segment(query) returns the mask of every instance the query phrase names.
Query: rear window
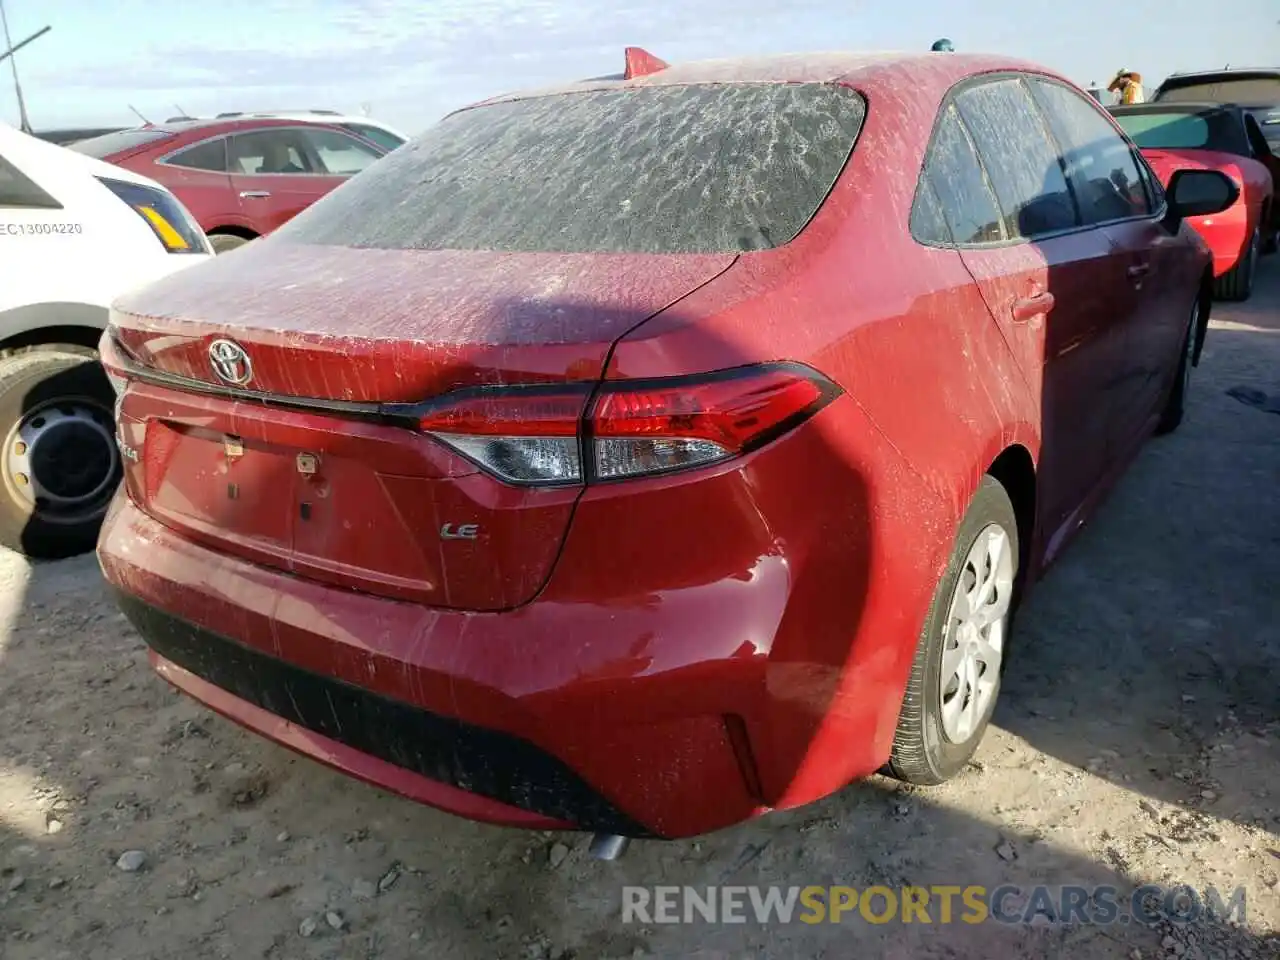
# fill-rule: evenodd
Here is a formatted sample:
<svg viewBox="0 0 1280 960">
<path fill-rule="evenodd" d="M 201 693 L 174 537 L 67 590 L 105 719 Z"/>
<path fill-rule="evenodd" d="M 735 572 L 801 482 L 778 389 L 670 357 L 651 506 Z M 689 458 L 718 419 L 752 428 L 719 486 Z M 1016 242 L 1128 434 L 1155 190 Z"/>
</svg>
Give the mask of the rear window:
<svg viewBox="0 0 1280 960">
<path fill-rule="evenodd" d="M 823 84 L 728 84 L 651 87 L 554 95 L 488 105 L 456 113 L 324 198 L 277 232 L 296 241 L 357 247 L 513 251 L 684 253 L 749 251 L 774 247 L 794 238 L 818 209 L 849 156 L 866 112 L 862 99 L 851 89 Z"/>
<path fill-rule="evenodd" d="M 1157 101 L 1162 102 L 1195 102 L 1261 104 L 1280 104 L 1280 76 L 1274 77 L 1208 79 L 1201 81 L 1170 86 L 1158 92 Z"/>
<path fill-rule="evenodd" d="M 1117 113 L 1114 118 L 1139 148 L 1156 149 L 1201 149 L 1214 150 L 1240 155 L 1249 155 L 1249 144 L 1243 127 L 1232 114 L 1221 112 L 1145 111 L 1134 113 Z"/>
<path fill-rule="evenodd" d="M 135 149 L 174 135 L 168 131 L 142 128 L 114 132 L 73 143 L 68 149 L 100 159 L 128 150 Z"/>
</svg>

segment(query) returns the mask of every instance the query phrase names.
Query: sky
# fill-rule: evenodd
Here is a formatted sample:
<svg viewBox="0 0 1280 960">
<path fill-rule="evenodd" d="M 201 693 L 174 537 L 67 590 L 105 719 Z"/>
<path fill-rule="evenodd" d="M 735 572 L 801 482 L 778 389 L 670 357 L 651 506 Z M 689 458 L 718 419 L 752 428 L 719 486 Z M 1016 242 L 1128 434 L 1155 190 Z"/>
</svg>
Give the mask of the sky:
<svg viewBox="0 0 1280 960">
<path fill-rule="evenodd" d="M 1083 85 L 1108 82 L 1119 68 L 1141 71 L 1150 91 L 1169 72 L 1235 66 L 1280 66 L 1280 5 L 1274 0 L 1127 0 L 1110 4 L 1022 0 L 611 0 L 219 0 L 215 2 L 140 0 L 3 0 L 13 43 L 50 24 L 53 30 L 14 55 L 33 128 L 137 123 L 129 105 L 154 122 L 175 114 L 209 115 L 218 111 L 321 108 L 368 114 L 414 135 L 457 107 L 505 91 L 619 72 L 625 45 L 639 45 L 669 61 L 823 50 L 926 49 L 939 37 L 949 37 L 961 51 L 1012 54 L 1057 69 Z M 18 113 L 8 61 L 0 64 L 0 120 L 17 125 Z"/>
</svg>

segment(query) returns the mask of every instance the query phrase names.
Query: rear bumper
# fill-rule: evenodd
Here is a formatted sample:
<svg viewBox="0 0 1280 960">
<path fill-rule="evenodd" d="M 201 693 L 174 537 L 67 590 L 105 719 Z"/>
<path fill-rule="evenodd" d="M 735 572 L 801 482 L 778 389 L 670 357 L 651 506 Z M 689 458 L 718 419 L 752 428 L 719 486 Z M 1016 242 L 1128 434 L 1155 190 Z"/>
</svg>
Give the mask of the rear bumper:
<svg viewBox="0 0 1280 960">
<path fill-rule="evenodd" d="M 648 831 L 614 808 L 557 759 L 518 738 L 466 724 L 291 665 L 167 613 L 118 591 L 118 604 L 149 644 L 151 665 L 170 683 L 223 715 L 279 743 L 365 781 L 389 787 L 410 798 L 478 820 L 535 829 L 568 828 L 582 821 L 597 830 L 637 837 L 650 836 Z M 502 803 L 491 797 L 507 797 L 523 806 Z M 457 788 L 450 783 L 467 783 L 475 793 Z"/>
<path fill-rule="evenodd" d="M 149 516 L 120 493 L 104 522 L 98 553 L 104 575 L 149 646 L 159 673 L 198 700 L 267 737 L 363 780 L 464 817 L 503 824 L 673 838 L 708 833 L 767 811 L 809 803 L 877 770 L 887 760 L 920 625 L 947 546 L 946 506 L 903 470 L 891 483 L 867 483 L 859 448 L 880 442 L 870 431 L 835 426 L 857 422 L 847 397 L 845 416 L 822 417 L 729 468 L 585 493 L 553 577 L 535 601 L 501 613 L 466 613 L 373 595 L 296 576 L 195 543 Z M 889 509 L 868 499 L 873 488 L 917 509 Z"/>
</svg>

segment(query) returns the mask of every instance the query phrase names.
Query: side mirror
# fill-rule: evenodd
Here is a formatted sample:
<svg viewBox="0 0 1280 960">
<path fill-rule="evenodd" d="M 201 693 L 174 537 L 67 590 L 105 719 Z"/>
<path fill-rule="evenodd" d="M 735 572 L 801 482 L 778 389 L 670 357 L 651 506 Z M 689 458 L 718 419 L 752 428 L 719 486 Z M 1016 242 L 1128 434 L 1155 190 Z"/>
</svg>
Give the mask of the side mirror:
<svg viewBox="0 0 1280 960">
<path fill-rule="evenodd" d="M 1212 170 L 1182 169 L 1173 173 L 1166 192 L 1169 204 L 1169 216 L 1175 220 L 1220 213 L 1231 207 L 1240 197 L 1240 188 L 1232 179 L 1222 172 Z"/>
</svg>

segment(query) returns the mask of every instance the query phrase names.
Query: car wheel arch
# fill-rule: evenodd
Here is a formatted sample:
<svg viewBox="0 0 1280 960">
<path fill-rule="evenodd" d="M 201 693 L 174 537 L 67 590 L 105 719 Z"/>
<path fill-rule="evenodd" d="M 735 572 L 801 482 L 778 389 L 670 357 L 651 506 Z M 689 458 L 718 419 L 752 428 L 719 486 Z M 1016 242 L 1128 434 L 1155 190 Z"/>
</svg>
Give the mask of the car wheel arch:
<svg viewBox="0 0 1280 960">
<path fill-rule="evenodd" d="M 222 235 L 239 237 L 247 241 L 258 238 L 260 234 L 250 228 L 237 224 L 229 223 L 211 227 L 205 231 L 207 236 Z"/>
<path fill-rule="evenodd" d="M 1037 463 L 1032 451 L 1021 442 L 1014 442 L 1007 446 L 994 458 L 983 474 L 991 476 L 1003 486 L 1013 506 L 1018 525 L 1020 576 L 1025 576 L 1030 567 L 1028 562 L 1036 525 L 1037 489 Z"/>
<path fill-rule="evenodd" d="M 96 354 L 98 343 L 107 324 L 109 312 L 103 305 L 71 302 L 44 302 L 24 305 L 0 312 L 0 356 L 35 349 L 69 346 Z"/>
<path fill-rule="evenodd" d="M 1215 285 L 1212 266 L 1204 271 L 1202 276 L 1198 294 L 1200 306 L 1196 344 L 1192 359 L 1192 366 L 1197 367 L 1200 360 L 1207 332 L 1208 325 L 1214 300 Z"/>
</svg>

